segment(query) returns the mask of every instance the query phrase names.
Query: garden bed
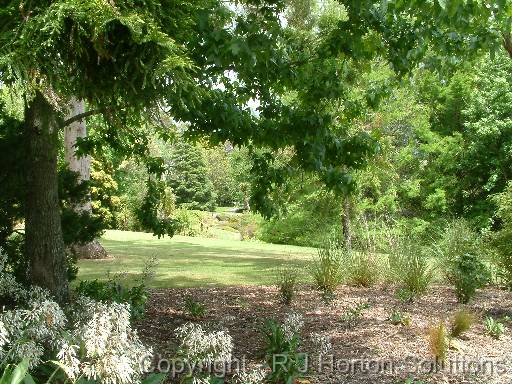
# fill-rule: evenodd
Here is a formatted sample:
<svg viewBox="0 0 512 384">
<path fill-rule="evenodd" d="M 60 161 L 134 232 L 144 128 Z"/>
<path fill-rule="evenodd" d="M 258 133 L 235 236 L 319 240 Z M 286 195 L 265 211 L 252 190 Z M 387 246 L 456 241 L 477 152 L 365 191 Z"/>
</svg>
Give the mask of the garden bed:
<svg viewBox="0 0 512 384">
<path fill-rule="evenodd" d="M 305 323 L 302 333 L 304 352 L 313 352 L 310 334 L 315 333 L 331 338 L 332 351 L 323 357 L 324 369 L 318 373 L 318 354 L 312 353 L 309 357 L 311 370 L 305 377 L 307 383 L 402 383 L 409 377 L 431 383 L 512 383 L 512 340 L 509 323 L 505 333 L 498 341 L 487 335 L 482 321 L 488 314 L 496 318 L 512 317 L 512 294 L 496 289 L 480 290 L 475 299 L 467 306 L 458 305 L 453 289 L 442 286 L 433 287 L 426 296 L 420 298 L 413 303 L 400 303 L 391 287 L 357 288 L 345 286 L 338 289 L 333 305 L 324 305 L 313 288 L 301 287 L 290 308 L 280 304 L 278 290 L 273 287 L 246 287 L 167 289 L 156 289 L 152 291 L 145 319 L 136 325 L 142 338 L 155 352 L 166 358 L 172 357 L 176 347 L 177 340 L 173 332 L 177 327 L 189 321 L 194 321 L 213 329 L 227 329 L 234 339 L 234 358 L 246 357 L 248 367 L 263 362 L 263 339 L 261 330 L 266 320 L 272 318 L 282 321 L 290 311 L 303 314 Z M 462 340 L 457 341 L 450 350 L 444 370 L 430 373 L 433 364 L 428 341 L 428 327 L 444 319 L 448 323 L 451 316 L 463 308 L 477 315 L 477 321 Z M 188 295 L 207 306 L 206 316 L 200 319 L 191 318 L 183 311 L 184 299 Z M 394 310 L 410 316 L 412 325 L 395 325 L 388 319 Z M 363 310 L 361 316 L 347 321 L 347 313 L 359 304 L 369 302 L 369 309 Z M 480 373 L 476 375 L 470 372 L 479 369 Z M 418 366 L 421 373 L 413 373 Z M 372 364 L 364 369 L 365 363 Z"/>
</svg>

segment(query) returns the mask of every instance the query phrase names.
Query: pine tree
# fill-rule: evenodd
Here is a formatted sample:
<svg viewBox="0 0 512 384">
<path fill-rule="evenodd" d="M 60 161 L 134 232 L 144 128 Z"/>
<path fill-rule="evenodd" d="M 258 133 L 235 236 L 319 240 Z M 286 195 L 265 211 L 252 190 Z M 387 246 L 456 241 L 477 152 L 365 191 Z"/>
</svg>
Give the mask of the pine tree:
<svg viewBox="0 0 512 384">
<path fill-rule="evenodd" d="M 208 171 L 205 160 L 200 149 L 186 142 L 180 141 L 174 145 L 168 164 L 167 182 L 172 189 L 176 197 L 176 203 L 191 209 L 206 210 L 214 210 L 216 197 L 215 195 L 213 184 L 208 176 Z"/>
</svg>

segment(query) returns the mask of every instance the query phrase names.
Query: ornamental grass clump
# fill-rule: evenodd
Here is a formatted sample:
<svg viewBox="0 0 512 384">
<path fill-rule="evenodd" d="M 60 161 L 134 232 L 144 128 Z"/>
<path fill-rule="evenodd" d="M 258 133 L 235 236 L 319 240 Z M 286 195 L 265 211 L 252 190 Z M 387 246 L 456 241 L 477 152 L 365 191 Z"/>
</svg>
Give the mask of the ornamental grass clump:
<svg viewBox="0 0 512 384">
<path fill-rule="evenodd" d="M 296 292 L 296 287 L 299 276 L 297 269 L 288 267 L 283 267 L 276 270 L 276 284 L 279 290 L 280 300 L 284 305 L 290 305 Z"/>
<path fill-rule="evenodd" d="M 328 303 L 334 300 L 336 290 L 343 280 L 343 264 L 346 254 L 346 249 L 338 242 L 330 239 L 324 247 L 319 249 L 317 257 L 314 260 L 311 266 L 311 272 L 317 289 L 321 292 L 324 302 Z"/>
<path fill-rule="evenodd" d="M 463 334 L 469 330 L 476 320 L 476 316 L 469 312 L 462 310 L 456 313 L 451 320 L 450 327 L 450 332 L 451 336 L 455 338 L 459 338 Z"/>
<path fill-rule="evenodd" d="M 449 335 L 445 323 L 442 319 L 438 324 L 431 326 L 428 331 L 430 352 L 435 358 L 437 363 L 440 363 L 446 360 L 449 346 Z"/>
<path fill-rule="evenodd" d="M 388 256 L 389 266 L 390 280 L 398 285 L 398 291 L 401 291 L 401 295 L 405 295 L 405 291 L 409 294 L 410 300 L 422 295 L 426 292 L 434 277 L 434 269 L 430 264 L 422 249 L 418 246 L 418 242 L 409 236 L 399 235 L 394 236 L 390 234 L 387 239 L 389 250 Z"/>
</svg>

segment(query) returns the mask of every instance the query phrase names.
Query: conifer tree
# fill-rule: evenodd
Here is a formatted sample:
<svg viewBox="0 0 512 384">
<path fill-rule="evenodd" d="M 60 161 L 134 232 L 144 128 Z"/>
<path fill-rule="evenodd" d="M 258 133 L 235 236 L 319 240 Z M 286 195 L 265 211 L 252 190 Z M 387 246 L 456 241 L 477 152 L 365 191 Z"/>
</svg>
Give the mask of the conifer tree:
<svg viewBox="0 0 512 384">
<path fill-rule="evenodd" d="M 213 185 L 208 176 L 207 166 L 200 149 L 191 144 L 179 140 L 174 146 L 171 154 L 168 166 L 167 181 L 176 197 L 176 203 L 187 207 L 188 208 L 209 211 L 215 209 L 215 195 Z"/>
</svg>

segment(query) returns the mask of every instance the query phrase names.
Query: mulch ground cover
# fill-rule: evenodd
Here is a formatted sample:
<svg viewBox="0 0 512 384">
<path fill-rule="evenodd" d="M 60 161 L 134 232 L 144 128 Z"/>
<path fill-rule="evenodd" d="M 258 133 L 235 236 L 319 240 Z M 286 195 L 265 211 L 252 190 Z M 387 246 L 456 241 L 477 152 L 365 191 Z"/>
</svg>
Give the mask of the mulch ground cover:
<svg viewBox="0 0 512 384">
<path fill-rule="evenodd" d="M 236 287 L 215 288 L 157 289 L 152 291 L 146 316 L 137 325 L 138 332 L 145 343 L 151 346 L 155 353 L 165 358 L 171 358 L 175 353 L 178 341 L 174 333 L 175 328 L 189 321 L 198 322 L 206 328 L 214 330 L 225 329 L 233 336 L 235 358 L 244 359 L 248 367 L 262 363 L 264 343 L 262 329 L 267 319 L 282 321 L 291 311 L 302 314 L 305 322 L 302 332 L 302 349 L 308 353 L 309 370 L 302 383 L 402 383 L 409 378 L 428 383 L 512 383 L 512 323 L 506 321 L 507 316 L 512 318 L 512 293 L 492 288 L 481 290 L 470 304 L 463 306 L 458 304 L 453 289 L 438 285 L 412 303 L 403 303 L 398 300 L 392 287 L 380 286 L 370 288 L 340 287 L 332 304 L 325 305 L 312 287 L 302 286 L 290 306 L 281 305 L 276 287 Z M 450 319 L 459 310 L 465 310 L 477 315 L 477 321 L 463 337 L 453 342 L 444 365 L 435 362 L 429 349 L 428 328 L 444 320 L 449 328 Z M 485 333 L 484 320 L 488 316 L 503 320 L 507 331 L 498 341 Z M 184 310 L 184 301 L 187 296 L 204 304 L 207 308 L 205 316 L 200 319 L 189 317 Z M 312 333 L 330 337 L 332 348 L 329 353 L 320 357 L 311 338 Z M 389 317 L 394 311 L 410 318 L 410 325 L 393 324 Z M 364 303 L 369 303 L 368 308 L 361 310 L 361 316 L 350 316 L 351 310 Z"/>
</svg>

